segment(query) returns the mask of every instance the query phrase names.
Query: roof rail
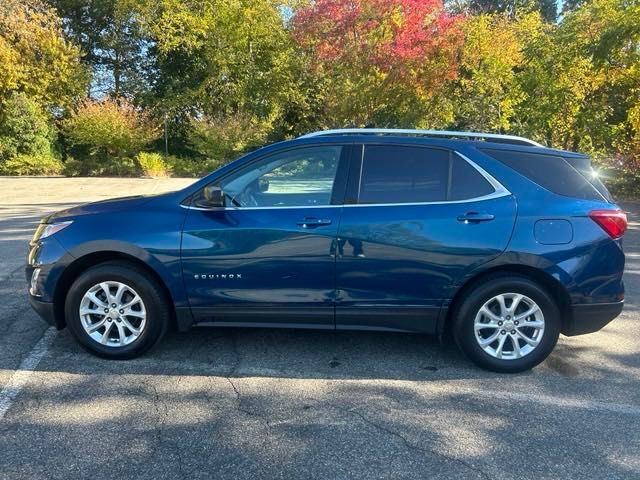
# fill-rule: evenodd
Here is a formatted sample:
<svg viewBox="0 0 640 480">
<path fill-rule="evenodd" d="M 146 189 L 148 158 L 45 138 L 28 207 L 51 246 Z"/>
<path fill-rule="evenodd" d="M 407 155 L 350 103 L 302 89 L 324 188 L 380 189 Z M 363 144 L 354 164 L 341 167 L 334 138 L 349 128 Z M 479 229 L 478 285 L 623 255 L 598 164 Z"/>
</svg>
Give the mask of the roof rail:
<svg viewBox="0 0 640 480">
<path fill-rule="evenodd" d="M 448 137 L 456 138 L 459 137 L 464 138 L 492 140 L 500 143 L 504 143 L 542 147 L 544 145 L 527 138 L 518 136 L 488 133 L 456 131 L 409 129 L 374 128 L 348 128 L 344 129 L 336 129 L 312 132 L 298 138 L 306 138 L 329 135 L 358 134 L 371 134 L 378 135 L 382 134 L 393 135 L 404 135 Z"/>
</svg>

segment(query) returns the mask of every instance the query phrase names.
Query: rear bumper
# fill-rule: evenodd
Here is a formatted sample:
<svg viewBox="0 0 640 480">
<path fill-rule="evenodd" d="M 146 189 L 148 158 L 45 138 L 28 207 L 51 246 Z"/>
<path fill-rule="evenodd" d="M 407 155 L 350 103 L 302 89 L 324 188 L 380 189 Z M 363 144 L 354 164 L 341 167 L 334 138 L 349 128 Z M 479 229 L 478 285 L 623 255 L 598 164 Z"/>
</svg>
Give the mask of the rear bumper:
<svg viewBox="0 0 640 480">
<path fill-rule="evenodd" d="M 600 330 L 620 314 L 624 305 L 624 301 L 619 302 L 591 304 L 580 304 L 572 305 L 570 318 L 566 321 L 563 327 L 562 333 L 567 336 L 572 336 L 590 333 Z"/>
</svg>

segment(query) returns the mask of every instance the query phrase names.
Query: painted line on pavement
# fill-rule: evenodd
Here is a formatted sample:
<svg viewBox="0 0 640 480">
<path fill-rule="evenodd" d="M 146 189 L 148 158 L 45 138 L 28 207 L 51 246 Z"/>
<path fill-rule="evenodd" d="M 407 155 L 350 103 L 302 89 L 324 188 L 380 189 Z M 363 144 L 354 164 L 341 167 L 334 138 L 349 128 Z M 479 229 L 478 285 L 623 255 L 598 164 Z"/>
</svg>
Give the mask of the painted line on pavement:
<svg viewBox="0 0 640 480">
<path fill-rule="evenodd" d="M 13 374 L 6 385 L 0 393 L 0 421 L 2 419 L 24 387 L 27 383 L 30 377 L 48 351 L 53 342 L 56 337 L 57 332 L 54 327 L 49 327 L 29 353 L 22 361 L 18 368 Z"/>
</svg>

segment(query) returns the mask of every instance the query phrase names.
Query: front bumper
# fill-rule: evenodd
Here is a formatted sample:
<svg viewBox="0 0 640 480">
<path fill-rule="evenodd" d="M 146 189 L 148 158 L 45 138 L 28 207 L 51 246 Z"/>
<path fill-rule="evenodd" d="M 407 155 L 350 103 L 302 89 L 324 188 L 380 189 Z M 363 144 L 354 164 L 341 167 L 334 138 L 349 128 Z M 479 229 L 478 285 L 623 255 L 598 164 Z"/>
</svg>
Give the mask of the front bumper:
<svg viewBox="0 0 640 480">
<path fill-rule="evenodd" d="M 58 329 L 64 328 L 64 325 L 59 325 L 56 319 L 54 305 L 52 302 L 48 302 L 44 301 L 39 298 L 29 294 L 29 300 L 32 307 L 38 314 L 39 316 L 49 324 L 54 326 Z"/>
<path fill-rule="evenodd" d="M 624 305 L 624 301 L 619 302 L 591 304 L 576 304 L 571 306 L 571 317 L 564 322 L 562 333 L 567 336 L 574 336 L 596 332 L 604 327 L 620 314 Z"/>
</svg>

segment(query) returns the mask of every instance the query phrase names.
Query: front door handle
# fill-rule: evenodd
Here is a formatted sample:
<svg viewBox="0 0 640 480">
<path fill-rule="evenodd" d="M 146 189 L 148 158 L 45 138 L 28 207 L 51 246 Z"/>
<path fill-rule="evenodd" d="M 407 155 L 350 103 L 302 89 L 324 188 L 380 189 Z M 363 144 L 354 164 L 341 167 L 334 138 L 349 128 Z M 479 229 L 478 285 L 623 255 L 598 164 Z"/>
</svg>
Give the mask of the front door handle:
<svg viewBox="0 0 640 480">
<path fill-rule="evenodd" d="M 474 223 L 485 222 L 494 220 L 495 216 L 487 213 L 474 211 L 469 211 L 471 212 L 467 212 L 463 215 L 458 216 L 457 219 L 458 221 L 466 223 Z"/>
<path fill-rule="evenodd" d="M 301 221 L 296 224 L 304 228 L 315 228 L 320 226 L 329 225 L 332 223 L 330 219 L 319 219 L 315 217 L 306 217 Z"/>
</svg>

